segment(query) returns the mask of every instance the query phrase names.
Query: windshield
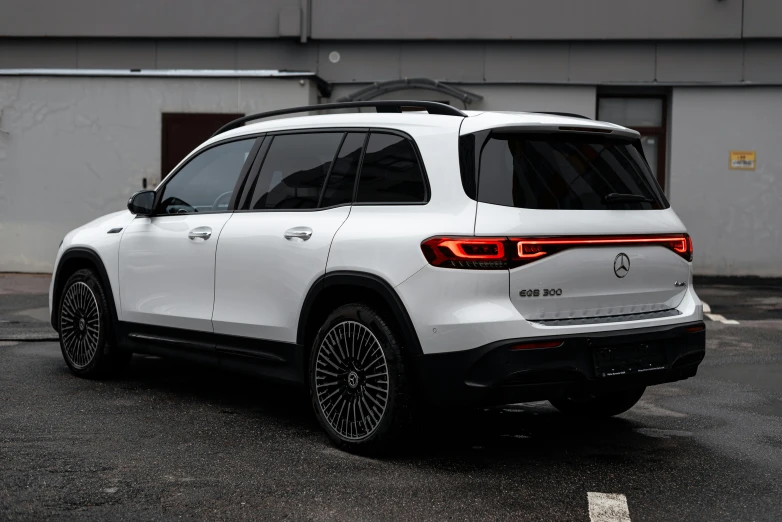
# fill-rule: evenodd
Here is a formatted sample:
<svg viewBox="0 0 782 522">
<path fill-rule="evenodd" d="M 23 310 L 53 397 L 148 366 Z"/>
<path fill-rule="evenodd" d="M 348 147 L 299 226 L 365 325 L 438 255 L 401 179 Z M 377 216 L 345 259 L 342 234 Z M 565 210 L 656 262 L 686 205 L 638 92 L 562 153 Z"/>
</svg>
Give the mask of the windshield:
<svg viewBox="0 0 782 522">
<path fill-rule="evenodd" d="M 667 203 L 638 147 L 630 140 L 613 137 L 572 133 L 491 133 L 480 151 L 478 201 L 500 205 L 532 209 L 593 210 L 634 210 L 667 208 Z"/>
</svg>

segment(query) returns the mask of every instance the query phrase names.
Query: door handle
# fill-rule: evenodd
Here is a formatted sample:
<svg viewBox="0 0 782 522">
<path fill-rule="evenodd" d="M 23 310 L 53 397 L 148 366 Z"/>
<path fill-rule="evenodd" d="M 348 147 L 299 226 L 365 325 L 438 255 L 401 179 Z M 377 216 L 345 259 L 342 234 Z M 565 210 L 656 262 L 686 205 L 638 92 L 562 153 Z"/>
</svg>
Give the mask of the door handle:
<svg viewBox="0 0 782 522">
<path fill-rule="evenodd" d="M 192 229 L 188 234 L 189 239 L 196 242 L 201 242 L 206 240 L 210 238 L 212 233 L 212 229 L 207 226 L 203 226 Z"/>
<path fill-rule="evenodd" d="M 308 227 L 301 226 L 289 229 L 284 233 L 284 237 L 288 240 L 296 242 L 306 241 L 311 238 L 312 234 L 312 229 Z"/>
</svg>

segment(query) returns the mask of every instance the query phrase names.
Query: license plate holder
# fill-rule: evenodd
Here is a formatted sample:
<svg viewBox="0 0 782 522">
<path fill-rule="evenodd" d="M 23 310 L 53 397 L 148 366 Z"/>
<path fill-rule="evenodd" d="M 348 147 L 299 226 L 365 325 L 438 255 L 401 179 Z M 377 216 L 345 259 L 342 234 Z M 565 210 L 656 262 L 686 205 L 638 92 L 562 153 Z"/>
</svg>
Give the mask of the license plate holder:
<svg viewBox="0 0 782 522">
<path fill-rule="evenodd" d="M 638 374 L 666 369 L 667 365 L 665 350 L 663 346 L 657 343 L 638 343 L 632 344 L 596 347 L 593 351 L 595 374 L 598 378 L 608 378 L 620 376 Z"/>
</svg>

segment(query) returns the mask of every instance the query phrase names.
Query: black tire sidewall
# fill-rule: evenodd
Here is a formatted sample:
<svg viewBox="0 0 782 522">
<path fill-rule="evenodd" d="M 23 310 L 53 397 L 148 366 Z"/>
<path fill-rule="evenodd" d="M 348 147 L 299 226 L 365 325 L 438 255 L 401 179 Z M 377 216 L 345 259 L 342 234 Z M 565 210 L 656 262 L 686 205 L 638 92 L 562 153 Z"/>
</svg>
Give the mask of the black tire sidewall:
<svg viewBox="0 0 782 522">
<path fill-rule="evenodd" d="M 402 348 L 389 324 L 371 308 L 362 304 L 349 304 L 340 307 L 330 314 L 320 328 L 311 347 L 308 370 L 308 380 L 312 405 L 319 422 L 332 441 L 342 448 L 357 453 L 371 455 L 383 455 L 401 439 L 402 434 L 409 423 L 411 408 L 409 397 L 410 392 L 402 355 Z M 323 412 L 317 397 L 315 382 L 315 368 L 318 351 L 327 333 L 335 326 L 346 321 L 355 321 L 367 327 L 379 341 L 385 357 L 389 375 L 389 397 L 382 419 L 374 431 L 366 438 L 359 440 L 345 439 L 331 427 Z"/>
<path fill-rule="evenodd" d="M 88 269 L 81 269 L 72 274 L 64 286 L 60 296 L 57 312 L 60 347 L 66 363 L 71 371 L 78 376 L 96 378 L 104 376 L 107 372 L 107 367 L 110 363 L 109 358 L 109 346 L 111 338 L 111 324 L 112 320 L 106 297 L 101 284 L 93 272 Z M 80 282 L 87 285 L 95 297 L 98 305 L 99 317 L 98 347 L 91 361 L 84 368 L 79 368 L 74 365 L 67 354 L 63 340 L 63 334 L 61 325 L 63 304 L 66 295 L 71 286 Z"/>
</svg>

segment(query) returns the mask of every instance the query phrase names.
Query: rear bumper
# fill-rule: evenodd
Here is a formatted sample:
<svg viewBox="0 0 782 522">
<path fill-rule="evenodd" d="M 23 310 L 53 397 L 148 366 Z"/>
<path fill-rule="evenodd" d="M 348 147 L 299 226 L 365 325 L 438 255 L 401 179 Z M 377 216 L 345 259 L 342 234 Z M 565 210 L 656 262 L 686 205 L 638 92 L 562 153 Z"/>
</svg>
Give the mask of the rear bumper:
<svg viewBox="0 0 782 522">
<path fill-rule="evenodd" d="M 614 391 L 681 380 L 694 376 L 705 355 L 705 329 L 692 333 L 693 327 L 706 327 L 701 320 L 683 324 L 565 336 L 539 337 L 532 339 L 512 339 L 496 342 L 470 350 L 417 356 L 416 368 L 423 391 L 432 404 L 493 405 L 545 400 L 573 394 Z M 649 350 L 658 350 L 661 358 L 658 364 L 638 372 L 600 377 L 596 374 L 595 351 L 602 348 Z M 513 345 L 529 342 L 561 341 L 563 345 L 553 348 L 510 350 Z"/>
</svg>

